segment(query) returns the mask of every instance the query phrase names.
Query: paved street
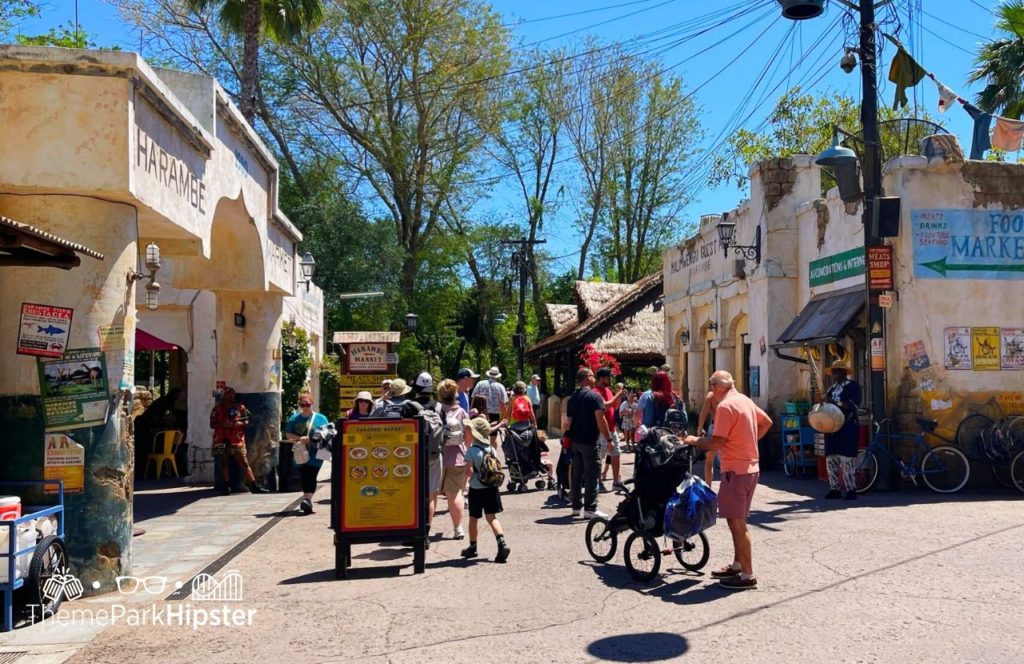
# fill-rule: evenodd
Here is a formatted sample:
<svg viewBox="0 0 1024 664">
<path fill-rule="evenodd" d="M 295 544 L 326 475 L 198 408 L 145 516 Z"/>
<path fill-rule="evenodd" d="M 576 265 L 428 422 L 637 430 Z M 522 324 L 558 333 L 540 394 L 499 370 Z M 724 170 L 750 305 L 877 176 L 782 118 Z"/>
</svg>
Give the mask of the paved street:
<svg viewBox="0 0 1024 664">
<path fill-rule="evenodd" d="M 815 662 L 1006 662 L 1019 660 L 1024 644 L 1018 625 L 1024 605 L 1019 593 L 1024 571 L 1024 502 L 1012 492 L 967 493 L 951 501 L 923 492 L 876 494 L 853 503 L 821 501 L 822 483 L 767 473 L 755 497 L 753 537 L 759 591 L 732 593 L 719 588 L 706 573 L 731 559 L 725 523 L 709 532 L 713 556 L 703 574 L 686 573 L 672 560 L 663 562 L 661 578 L 647 585 L 631 582 L 619 552 L 608 566 L 590 561 L 583 542 L 583 522 L 570 523 L 567 508 L 552 505 L 552 493 L 540 492 L 505 497 L 503 520 L 513 552 L 505 566 L 483 558 L 468 563 L 457 556 L 462 543 L 444 539 L 432 544 L 425 574 L 413 576 L 410 551 L 393 545 L 355 547 L 353 580 L 335 581 L 325 484 L 314 516 L 284 518 L 224 566 L 244 576 L 244 599 L 238 607 L 256 610 L 253 627 L 114 626 L 103 631 L 70 662 L 122 662 L 129 644 L 133 662 L 518 662 L 658 661 L 688 658 L 702 661 Z M 489 535 L 479 538 L 482 554 L 493 557 L 494 541 Z M 435 520 L 448 538 L 452 529 L 445 513 Z M 616 499 L 606 495 L 602 505 L 610 510 Z"/>
</svg>

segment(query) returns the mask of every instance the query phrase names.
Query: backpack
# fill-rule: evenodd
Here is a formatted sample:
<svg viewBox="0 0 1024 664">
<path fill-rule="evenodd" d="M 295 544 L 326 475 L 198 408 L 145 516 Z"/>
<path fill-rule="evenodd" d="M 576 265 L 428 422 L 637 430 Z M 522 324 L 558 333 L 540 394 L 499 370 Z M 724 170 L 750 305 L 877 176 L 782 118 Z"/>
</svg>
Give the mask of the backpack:
<svg viewBox="0 0 1024 664">
<path fill-rule="evenodd" d="M 529 421 L 532 414 L 532 405 L 528 397 L 522 396 L 517 396 L 514 401 L 511 416 L 512 420 L 525 421 Z"/>
<path fill-rule="evenodd" d="M 446 446 L 458 446 L 464 444 L 465 439 L 462 424 L 462 420 L 456 420 L 454 427 L 450 420 L 450 415 L 459 411 L 446 412 L 444 415 L 446 425 L 449 429 L 448 433 L 448 437 L 446 441 Z"/>
<path fill-rule="evenodd" d="M 425 432 L 427 448 L 430 456 L 435 457 L 441 454 L 443 449 L 451 435 L 451 430 L 446 421 L 443 421 L 439 412 L 440 404 L 434 409 L 423 408 L 418 416 L 422 423 Z"/>
<path fill-rule="evenodd" d="M 371 413 L 372 417 L 391 418 L 398 419 L 402 418 L 403 408 L 406 402 L 398 403 L 388 400 L 382 400 L 379 404 Z"/>
<path fill-rule="evenodd" d="M 487 451 L 485 446 L 473 444 L 484 451 L 484 456 L 480 463 L 479 468 L 474 467 L 477 477 L 482 484 L 487 487 L 500 487 L 505 479 L 505 474 L 502 470 L 500 463 L 493 451 Z"/>
</svg>

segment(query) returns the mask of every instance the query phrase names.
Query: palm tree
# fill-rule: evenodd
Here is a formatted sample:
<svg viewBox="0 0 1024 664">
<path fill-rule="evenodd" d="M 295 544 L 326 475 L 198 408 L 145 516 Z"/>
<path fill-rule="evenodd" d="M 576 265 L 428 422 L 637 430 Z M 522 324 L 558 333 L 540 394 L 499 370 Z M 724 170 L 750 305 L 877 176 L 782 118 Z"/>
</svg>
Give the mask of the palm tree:
<svg viewBox="0 0 1024 664">
<path fill-rule="evenodd" d="M 259 48 L 261 36 L 280 42 L 292 41 L 304 32 L 316 26 L 323 16 L 323 4 L 321 0 L 185 0 L 190 8 L 199 14 L 216 8 L 219 22 L 228 31 L 243 38 L 243 59 L 241 69 L 240 111 L 249 123 L 253 124 L 255 118 L 259 91 Z"/>
<path fill-rule="evenodd" d="M 1007 0 L 994 11 L 996 17 L 995 28 L 1000 34 L 981 45 L 975 61 L 975 67 L 968 77 L 968 82 L 985 82 L 986 86 L 975 98 L 979 108 L 990 113 L 998 113 L 1006 117 L 1019 118 L 1024 114 L 1024 83 L 1021 76 L 1024 71 L 1024 0 Z"/>
</svg>

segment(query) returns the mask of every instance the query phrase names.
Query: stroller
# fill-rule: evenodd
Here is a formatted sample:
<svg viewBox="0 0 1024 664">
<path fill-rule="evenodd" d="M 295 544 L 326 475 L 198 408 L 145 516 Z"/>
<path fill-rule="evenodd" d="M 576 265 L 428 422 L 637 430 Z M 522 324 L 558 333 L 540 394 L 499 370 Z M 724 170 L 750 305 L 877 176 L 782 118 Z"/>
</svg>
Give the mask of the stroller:
<svg viewBox="0 0 1024 664">
<path fill-rule="evenodd" d="M 555 481 L 549 479 L 547 468 L 542 461 L 542 452 L 548 452 L 546 444 L 541 441 L 535 428 L 528 423 L 517 424 L 500 428 L 501 448 L 505 457 L 509 477 L 507 487 L 509 493 L 526 492 L 530 481 L 535 480 L 535 488 L 540 489 L 547 488 L 556 489 Z"/>
<path fill-rule="evenodd" d="M 693 463 L 701 457 L 702 451 L 681 442 L 682 426 L 676 421 L 666 418 L 666 426 L 651 428 L 646 437 L 638 444 L 634 478 L 624 483 L 632 486 L 611 517 L 591 519 L 586 530 L 586 545 L 591 556 L 598 562 L 607 562 L 615 555 L 619 533 L 630 531 L 624 545 L 624 560 L 631 575 L 638 581 L 649 581 L 656 577 L 660 568 L 661 556 L 673 553 L 684 568 L 696 572 L 706 566 L 710 553 L 707 537 L 702 533 L 685 540 L 671 540 L 671 546 L 663 550 L 655 539 L 663 535 L 663 522 L 666 505 L 675 493 L 677 486 L 692 473 Z"/>
</svg>

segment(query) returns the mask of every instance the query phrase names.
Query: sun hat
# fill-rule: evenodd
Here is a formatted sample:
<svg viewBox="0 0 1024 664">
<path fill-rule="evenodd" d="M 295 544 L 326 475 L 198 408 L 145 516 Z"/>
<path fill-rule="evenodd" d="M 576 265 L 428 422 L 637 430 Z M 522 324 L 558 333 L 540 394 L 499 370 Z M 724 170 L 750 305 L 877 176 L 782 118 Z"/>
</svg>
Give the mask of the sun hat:
<svg viewBox="0 0 1024 664">
<path fill-rule="evenodd" d="M 492 366 L 485 374 L 490 378 L 495 379 L 499 379 L 503 376 L 497 366 Z"/>
<path fill-rule="evenodd" d="M 491 425 L 485 417 L 477 417 L 464 422 L 475 439 L 481 442 L 490 444 Z"/>
<path fill-rule="evenodd" d="M 368 391 L 359 391 L 356 396 L 355 401 L 359 401 L 361 400 L 369 402 L 372 404 L 374 400 L 370 392 Z"/>
<path fill-rule="evenodd" d="M 845 371 L 849 373 L 850 369 L 849 365 L 843 360 L 836 360 L 830 365 L 830 370 L 841 370 Z"/>
<path fill-rule="evenodd" d="M 392 380 L 390 386 L 390 396 L 395 397 L 408 394 L 412 388 L 408 386 L 404 379 L 398 378 Z"/>
<path fill-rule="evenodd" d="M 434 391 L 433 384 L 433 376 L 428 372 L 424 371 L 419 374 L 414 381 L 414 385 L 418 392 L 423 393 L 431 393 Z"/>
</svg>

